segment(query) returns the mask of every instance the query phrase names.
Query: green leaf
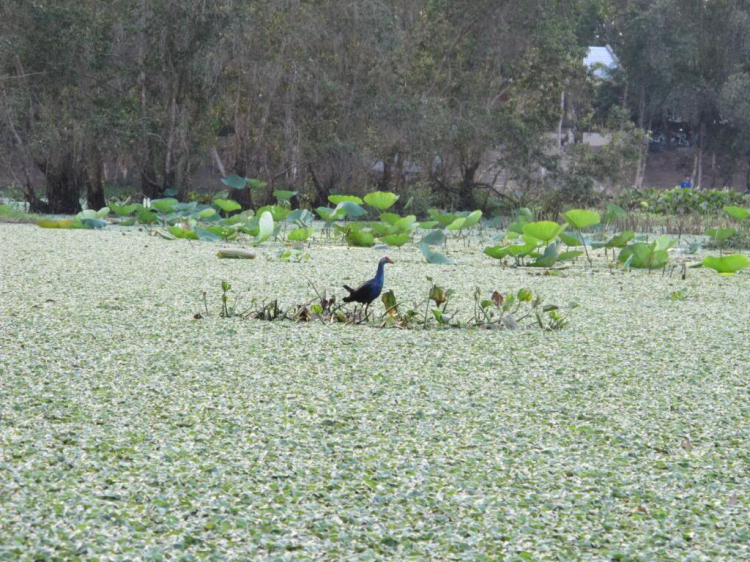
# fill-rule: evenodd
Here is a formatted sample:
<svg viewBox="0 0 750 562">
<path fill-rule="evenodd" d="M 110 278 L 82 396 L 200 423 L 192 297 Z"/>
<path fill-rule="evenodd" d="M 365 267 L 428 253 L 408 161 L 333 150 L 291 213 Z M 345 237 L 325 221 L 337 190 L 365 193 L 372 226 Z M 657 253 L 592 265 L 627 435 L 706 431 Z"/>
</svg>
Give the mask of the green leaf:
<svg viewBox="0 0 750 562">
<path fill-rule="evenodd" d="M 394 225 L 402 218 L 398 214 L 392 213 L 382 213 L 379 218 L 382 221 L 390 225 Z"/>
<path fill-rule="evenodd" d="M 227 200 L 218 198 L 214 199 L 213 203 L 223 211 L 227 213 L 238 210 L 242 208 L 240 204 L 233 200 L 229 199 Z"/>
<path fill-rule="evenodd" d="M 265 188 L 267 186 L 267 182 L 265 182 L 255 178 L 246 178 L 247 184 L 251 189 L 258 190 Z"/>
<path fill-rule="evenodd" d="M 402 232 L 406 232 L 411 230 L 416 221 L 416 215 L 409 215 L 399 219 L 394 225 L 397 230 Z"/>
<path fill-rule="evenodd" d="M 601 218 L 599 213 L 593 211 L 573 209 L 565 213 L 566 221 L 576 229 L 578 230 L 582 230 L 600 223 Z"/>
<path fill-rule="evenodd" d="M 299 193 L 297 191 L 285 190 L 274 190 L 273 195 L 278 199 L 284 201 L 288 201 Z"/>
<path fill-rule="evenodd" d="M 373 235 L 369 232 L 352 228 L 350 228 L 345 237 L 346 241 L 350 246 L 361 247 L 372 247 L 375 243 Z"/>
<path fill-rule="evenodd" d="M 456 231 L 462 229 L 465 223 L 466 219 L 466 218 L 461 217 L 463 218 L 456 218 L 451 224 L 447 226 L 447 229 L 451 231 Z"/>
<path fill-rule="evenodd" d="M 609 249 L 616 248 L 624 248 L 635 236 L 635 232 L 631 230 L 626 230 L 621 233 L 612 237 L 608 241 L 604 242 L 596 242 L 591 245 L 595 248 L 600 248 L 605 247 Z"/>
<path fill-rule="evenodd" d="M 198 236 L 193 230 L 184 228 L 177 226 L 169 226 L 168 229 L 169 233 L 170 233 L 177 238 L 182 239 L 187 239 L 198 240 Z"/>
<path fill-rule="evenodd" d="M 358 205 L 363 205 L 363 200 L 359 197 L 351 195 L 331 195 L 327 197 L 329 202 L 335 205 L 340 205 L 341 203 L 348 202 L 354 203 Z"/>
<path fill-rule="evenodd" d="M 436 209 L 430 209 L 428 212 L 430 218 L 436 221 L 444 227 L 446 227 L 454 222 L 458 217 L 454 214 L 442 214 Z"/>
<path fill-rule="evenodd" d="M 389 246 L 396 247 L 402 246 L 407 243 L 410 239 L 410 233 L 401 233 L 399 234 L 393 234 L 383 237 L 382 241 Z"/>
<path fill-rule="evenodd" d="M 374 222 L 370 224 L 370 228 L 374 235 L 378 237 L 382 237 L 397 233 L 396 227 L 380 222 Z"/>
<path fill-rule="evenodd" d="M 584 246 L 585 244 L 578 234 L 579 233 L 571 234 L 563 232 L 559 236 L 565 245 L 569 247 L 577 247 Z"/>
<path fill-rule="evenodd" d="M 568 251 L 562 252 L 558 255 L 558 261 L 565 261 L 572 260 L 584 255 L 584 251 Z"/>
<path fill-rule="evenodd" d="M 179 203 L 173 206 L 173 210 L 177 212 L 182 212 L 191 211 L 195 210 L 197 206 L 197 201 L 186 203 Z"/>
<path fill-rule="evenodd" d="M 237 234 L 237 230 L 230 228 L 225 227 L 218 225 L 213 225 L 204 229 L 218 236 L 223 239 L 229 240 L 235 238 Z"/>
<path fill-rule="evenodd" d="M 212 208 L 208 208 L 199 212 L 199 217 L 203 219 L 205 219 L 211 217 L 216 214 L 216 210 Z"/>
<path fill-rule="evenodd" d="M 230 175 L 220 181 L 227 186 L 234 189 L 242 189 L 246 187 L 248 179 L 235 175 Z"/>
<path fill-rule="evenodd" d="M 268 205 L 260 208 L 257 212 L 258 216 L 262 216 L 263 213 L 268 212 L 270 213 L 274 221 L 279 222 L 283 221 L 291 212 L 291 210 L 285 207 L 278 205 Z"/>
<path fill-rule="evenodd" d="M 737 233 L 737 230 L 733 228 L 714 228 L 706 231 L 705 234 L 716 241 L 717 243 L 722 244 L 729 238 L 733 236 Z"/>
<path fill-rule="evenodd" d="M 155 213 L 147 209 L 143 209 L 143 210 L 139 212 L 137 217 L 138 221 L 142 224 L 155 224 L 158 220 L 158 215 Z"/>
<path fill-rule="evenodd" d="M 523 221 L 516 221 L 518 222 L 511 223 L 508 227 L 508 232 L 517 233 L 515 234 L 522 235 L 523 233 L 523 229 L 525 225 L 530 223 L 528 223 Z"/>
<path fill-rule="evenodd" d="M 534 299 L 534 295 L 532 291 L 526 288 L 523 288 L 518 291 L 517 295 L 517 299 L 522 302 L 530 302 Z"/>
<path fill-rule="evenodd" d="M 567 226 L 567 224 L 560 225 L 551 221 L 541 221 L 524 224 L 522 233 L 530 235 L 544 242 L 548 243 L 556 239 L 564 230 Z"/>
<path fill-rule="evenodd" d="M 383 293 L 381 299 L 385 307 L 386 311 L 388 311 L 391 316 L 398 315 L 397 305 L 397 301 L 393 289 Z"/>
<path fill-rule="evenodd" d="M 454 260 L 451 259 L 442 254 L 443 253 L 432 252 L 430 248 L 427 244 L 423 243 L 421 246 L 421 251 L 423 255 L 430 264 L 451 265 L 455 263 Z"/>
<path fill-rule="evenodd" d="M 318 207 L 315 211 L 323 220 L 329 223 L 344 217 L 345 215 L 345 211 L 339 208 L 333 209 L 326 207 Z"/>
<path fill-rule="evenodd" d="M 75 217 L 75 218 L 80 220 L 87 219 L 93 219 L 97 218 L 97 212 L 91 209 L 87 209 L 78 213 Z"/>
<path fill-rule="evenodd" d="M 419 223 L 418 229 L 419 228 L 420 229 L 431 230 L 432 229 L 439 224 L 441 224 L 437 221 L 424 221 L 426 222 Z"/>
<path fill-rule="evenodd" d="M 712 269 L 721 274 L 726 275 L 731 275 L 750 266 L 750 258 L 741 254 L 733 254 L 723 257 L 707 256 L 702 262 L 703 266 Z"/>
<path fill-rule="evenodd" d="M 272 214 L 268 211 L 264 211 L 261 215 L 259 221 L 259 233 L 255 243 L 259 244 L 269 239 L 273 235 L 274 231 L 274 220 Z"/>
<path fill-rule="evenodd" d="M 421 242 L 422 245 L 441 245 L 445 243 L 446 239 L 445 233 L 441 230 L 434 230 L 424 236 Z"/>
<path fill-rule="evenodd" d="M 343 211 L 348 218 L 352 218 L 356 219 L 367 214 L 367 211 L 355 202 L 349 201 L 343 201 L 337 205 L 335 214 L 339 212 L 339 211 Z"/>
<path fill-rule="evenodd" d="M 476 210 L 465 217 L 465 221 L 462 228 L 470 228 L 478 224 L 481 219 L 482 215 L 482 210 Z"/>
<path fill-rule="evenodd" d="M 200 241 L 218 241 L 223 240 L 221 236 L 210 231 L 196 226 L 194 229 L 194 231 Z"/>
<path fill-rule="evenodd" d="M 307 240 L 314 232 L 314 227 L 309 227 L 307 228 L 298 228 L 289 232 L 287 237 L 289 241 L 298 242 L 303 242 Z"/>
<path fill-rule="evenodd" d="M 171 198 L 165 198 L 161 199 L 151 200 L 151 207 L 154 208 L 161 213 L 164 214 L 172 212 L 174 205 L 178 204 L 178 200 Z"/>
<path fill-rule="evenodd" d="M 492 247 L 488 247 L 484 248 L 483 253 L 495 259 L 503 259 L 511 254 L 508 246 L 496 246 Z"/>
<path fill-rule="evenodd" d="M 138 204 L 119 205 L 115 203 L 110 203 L 109 207 L 116 215 L 121 216 L 126 216 L 131 214 L 137 211 L 142 206 Z"/>
<path fill-rule="evenodd" d="M 389 192 L 375 191 L 377 192 L 368 193 L 364 198 L 364 202 L 380 211 L 383 211 L 389 208 L 398 200 L 399 196 Z"/>
<path fill-rule="evenodd" d="M 722 209 L 734 218 L 739 221 L 743 220 L 750 216 L 750 210 L 737 206 L 726 206 Z"/>
<path fill-rule="evenodd" d="M 301 223 L 306 225 L 312 222 L 313 218 L 314 218 L 311 212 L 306 209 L 296 209 L 287 216 L 285 220 L 288 222 L 296 222 Z"/>
<path fill-rule="evenodd" d="M 635 243 L 624 248 L 619 255 L 617 260 L 621 263 L 625 263 L 629 260 L 630 267 L 637 269 L 661 269 L 667 265 L 669 258 L 668 253 L 664 250 L 659 250 L 655 249 L 655 243 L 648 244 L 644 243 Z"/>
<path fill-rule="evenodd" d="M 655 250 L 659 251 L 660 250 L 668 250 L 674 246 L 679 242 L 675 239 L 673 239 L 666 235 L 662 235 L 657 237 L 653 243 L 655 244 Z"/>
</svg>

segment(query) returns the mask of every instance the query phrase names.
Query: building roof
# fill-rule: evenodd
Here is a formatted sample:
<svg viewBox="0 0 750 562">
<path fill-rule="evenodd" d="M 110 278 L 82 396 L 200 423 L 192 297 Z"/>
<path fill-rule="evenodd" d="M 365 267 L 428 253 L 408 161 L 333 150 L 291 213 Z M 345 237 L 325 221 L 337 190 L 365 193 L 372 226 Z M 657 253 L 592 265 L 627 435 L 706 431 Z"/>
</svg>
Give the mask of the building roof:
<svg viewBox="0 0 750 562">
<path fill-rule="evenodd" d="M 594 75 L 599 78 L 608 78 L 610 75 L 610 71 L 619 67 L 619 60 L 609 45 L 601 47 L 590 46 L 584 61 L 586 67 L 593 70 Z"/>
</svg>

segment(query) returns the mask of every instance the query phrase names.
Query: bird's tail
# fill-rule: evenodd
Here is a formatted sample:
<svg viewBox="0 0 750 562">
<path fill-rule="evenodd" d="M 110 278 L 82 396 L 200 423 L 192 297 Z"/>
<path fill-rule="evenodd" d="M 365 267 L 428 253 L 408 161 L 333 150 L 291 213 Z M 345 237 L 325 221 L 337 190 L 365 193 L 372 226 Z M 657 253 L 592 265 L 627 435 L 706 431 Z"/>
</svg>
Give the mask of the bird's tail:
<svg viewBox="0 0 750 562">
<path fill-rule="evenodd" d="M 352 288 L 346 285 L 343 285 L 343 288 L 347 290 L 350 293 L 349 296 L 343 298 L 343 302 L 352 302 L 352 298 L 351 295 L 354 291 Z"/>
</svg>

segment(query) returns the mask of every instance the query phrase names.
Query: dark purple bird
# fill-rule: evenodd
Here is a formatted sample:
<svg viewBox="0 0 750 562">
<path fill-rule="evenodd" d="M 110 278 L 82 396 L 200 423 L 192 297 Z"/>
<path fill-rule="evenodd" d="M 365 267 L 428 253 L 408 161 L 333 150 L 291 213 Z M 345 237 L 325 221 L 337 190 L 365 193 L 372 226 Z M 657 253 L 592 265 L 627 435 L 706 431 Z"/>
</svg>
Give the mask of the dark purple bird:
<svg viewBox="0 0 750 562">
<path fill-rule="evenodd" d="M 346 285 L 342 286 L 350 293 L 342 300 L 347 303 L 356 302 L 365 305 L 365 319 L 367 316 L 367 309 L 372 302 L 380 296 L 384 282 L 384 268 L 386 263 L 395 263 L 388 257 L 383 257 L 379 262 L 377 272 L 375 277 L 364 283 L 355 290 Z"/>
</svg>

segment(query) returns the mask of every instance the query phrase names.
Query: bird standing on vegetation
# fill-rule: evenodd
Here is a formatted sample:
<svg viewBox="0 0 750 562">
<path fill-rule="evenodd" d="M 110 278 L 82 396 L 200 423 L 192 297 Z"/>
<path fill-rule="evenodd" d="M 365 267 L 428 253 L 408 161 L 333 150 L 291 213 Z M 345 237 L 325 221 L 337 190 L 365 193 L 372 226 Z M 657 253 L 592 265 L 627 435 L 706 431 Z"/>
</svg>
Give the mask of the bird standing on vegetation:
<svg viewBox="0 0 750 562">
<path fill-rule="evenodd" d="M 343 299 L 344 303 L 355 302 L 365 305 L 365 320 L 367 317 L 367 311 L 370 304 L 380 296 L 384 282 L 384 268 L 387 263 L 391 264 L 395 263 L 388 257 L 383 257 L 379 262 L 377 271 L 375 277 L 364 283 L 355 290 L 346 285 L 342 285 L 350 294 Z"/>
</svg>

